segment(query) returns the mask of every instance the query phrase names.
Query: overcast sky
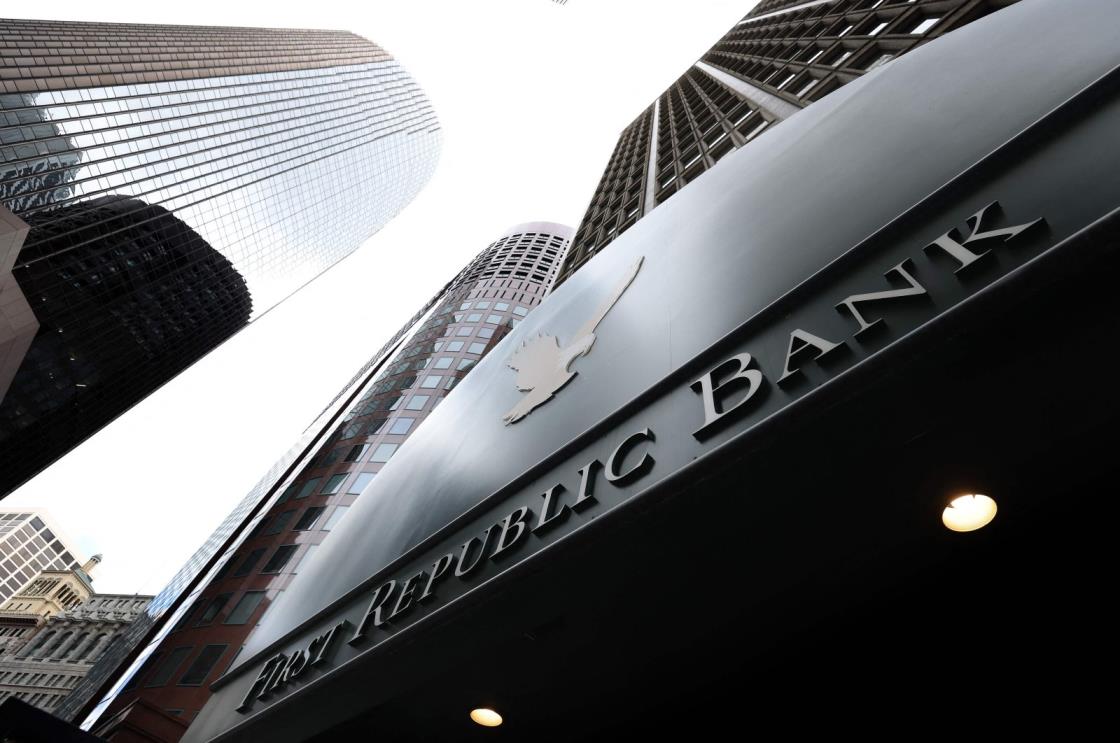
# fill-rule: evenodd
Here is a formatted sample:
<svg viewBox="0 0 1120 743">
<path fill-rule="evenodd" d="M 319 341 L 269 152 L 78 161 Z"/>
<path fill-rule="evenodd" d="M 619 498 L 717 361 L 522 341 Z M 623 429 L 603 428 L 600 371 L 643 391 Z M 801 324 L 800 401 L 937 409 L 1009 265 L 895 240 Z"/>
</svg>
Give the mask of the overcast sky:
<svg viewBox="0 0 1120 743">
<path fill-rule="evenodd" d="M 0 503 L 0 509 L 22 504 L 46 508 L 85 556 L 101 551 L 105 559 L 94 574 L 96 590 L 105 593 L 156 593 L 370 355 L 447 280 L 506 228 L 521 222 L 544 220 L 577 225 L 621 130 L 757 2 L 750 0 L 572 0 L 563 6 L 548 0 L 375 0 L 367 2 L 261 0 L 168 2 L 54 0 L 40 5 L 21 3 L 3 8 L 2 15 L 64 20 L 346 29 L 373 40 L 399 59 L 431 99 L 442 124 L 443 147 L 436 175 L 409 207 L 354 253 Z"/>
</svg>

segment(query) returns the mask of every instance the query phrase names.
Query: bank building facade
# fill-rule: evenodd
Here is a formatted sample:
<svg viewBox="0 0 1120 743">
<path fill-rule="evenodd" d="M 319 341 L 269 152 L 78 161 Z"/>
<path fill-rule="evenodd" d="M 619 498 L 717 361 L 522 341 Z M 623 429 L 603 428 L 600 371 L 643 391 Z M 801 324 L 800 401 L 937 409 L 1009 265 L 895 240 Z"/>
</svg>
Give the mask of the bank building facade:
<svg viewBox="0 0 1120 743">
<path fill-rule="evenodd" d="M 921 728 L 1006 725 L 1009 719 L 1076 726 L 1097 721 L 1108 704 L 1088 669 L 1110 662 L 1108 505 L 1116 466 L 1109 441 L 1120 411 L 1112 374 L 1118 317 L 1113 289 L 1120 202 L 1120 49 L 1114 41 L 1118 8 L 1107 0 L 909 3 L 867 1 L 760 4 L 760 22 L 834 23 L 883 13 L 906 35 L 952 16 L 963 24 L 851 78 L 820 76 L 820 91 L 794 84 L 818 62 L 744 89 L 762 120 L 781 120 L 706 161 L 683 187 L 649 178 L 685 154 L 673 127 L 664 151 L 665 111 L 681 126 L 699 121 L 668 94 L 616 153 L 599 210 L 577 230 L 557 287 L 473 369 L 374 478 L 216 680 L 183 741 L 483 740 L 723 739 L 729 730 L 874 730 L 896 734 L 899 718 Z M 680 97 L 723 105 L 702 76 L 676 83 Z M 706 60 L 708 80 L 757 72 L 723 58 Z M 861 38 L 891 36 L 878 19 Z M 844 47 L 852 28 L 828 41 Z M 813 105 L 793 106 L 800 91 Z"/>
<path fill-rule="evenodd" d="M 1116 7 L 1109 2 L 1024 2 L 983 17 L 847 83 L 731 153 L 586 260 L 478 366 L 384 469 L 254 633 L 184 737 L 188 741 L 392 739 L 397 740 L 583 740 L 618 734 L 712 737 L 731 726 L 817 714 L 872 725 L 884 705 L 917 721 L 942 714 L 953 698 L 984 699 L 989 722 L 1014 708 L 1049 721 L 1102 701 L 1083 670 L 1105 656 L 1108 519 L 1102 512 L 1115 466 L 1107 441 L 1117 419 L 1117 395 L 1109 381 L 1118 316 L 1112 293 L 1120 186 Z"/>
</svg>

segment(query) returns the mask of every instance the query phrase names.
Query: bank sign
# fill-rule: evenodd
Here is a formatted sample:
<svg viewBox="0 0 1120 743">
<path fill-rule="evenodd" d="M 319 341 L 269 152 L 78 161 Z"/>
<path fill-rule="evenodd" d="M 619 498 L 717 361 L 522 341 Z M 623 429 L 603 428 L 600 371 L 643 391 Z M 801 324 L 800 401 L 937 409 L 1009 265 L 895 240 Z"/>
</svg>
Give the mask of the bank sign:
<svg viewBox="0 0 1120 743">
<path fill-rule="evenodd" d="M 544 545 L 540 538 L 555 530 L 571 529 L 573 515 L 588 515 L 602 506 L 599 494 L 647 479 L 657 471 L 658 435 L 650 423 L 610 443 L 602 455 L 556 473 L 555 481 L 539 493 L 520 493 L 509 499 L 508 512 L 495 522 L 480 525 L 461 542 L 452 541 L 430 554 L 423 567 L 386 576 L 366 595 L 360 612 L 349 606 L 325 631 L 308 636 L 304 643 L 287 652 L 278 652 L 262 662 L 236 710 L 243 714 L 315 673 L 328 672 L 341 646 L 352 648 L 348 654 L 378 645 L 439 606 L 444 592 L 459 596 L 477 580 L 489 562 L 500 567 Z M 993 251 L 1014 251 L 1017 241 L 1046 226 L 1042 216 L 1019 224 L 1006 224 L 998 201 L 983 206 L 960 227 L 952 226 L 928 244 L 912 246 L 911 253 L 883 271 L 883 287 L 868 286 L 862 291 L 834 297 L 833 309 L 849 321 L 848 337 L 837 337 L 817 328 L 772 326 L 767 332 L 781 335 L 786 352 L 776 358 L 758 361 L 749 349 L 735 350 L 677 392 L 692 399 L 693 414 L 675 422 L 657 421 L 656 426 L 684 425 L 694 439 L 705 441 L 724 426 L 748 424 L 764 392 L 772 386 L 790 388 L 789 401 L 799 394 L 794 382 L 808 364 L 824 365 L 830 358 L 854 354 L 854 345 L 877 330 L 897 337 L 914 328 L 892 324 L 888 332 L 886 321 L 896 304 L 923 300 L 931 316 L 935 313 L 929 290 L 916 275 L 942 271 L 959 276 L 974 269 Z M 567 347 L 552 336 L 535 335 L 516 350 L 509 364 L 516 372 L 534 368 L 528 384 L 523 378 L 517 385 L 534 403 L 517 405 L 517 414 L 504 416 L 507 423 L 517 422 L 554 397 L 564 405 L 562 389 L 577 373 L 571 367 L 592 349 L 595 328 L 633 280 L 640 281 L 641 258 L 629 267 L 621 281 Z M 779 372 L 770 378 L 762 367 Z M 973 293 L 986 284 L 973 284 Z"/>
<path fill-rule="evenodd" d="M 329 695 L 348 668 L 372 673 L 380 660 L 488 596 L 580 540 L 612 539 L 612 525 L 685 489 L 692 478 L 736 462 L 770 437 L 788 435 L 788 421 L 807 426 L 833 400 L 862 393 L 920 356 L 926 365 L 974 319 L 1013 310 L 1034 288 L 1112 244 L 1093 236 L 1120 205 L 1120 107 L 1116 95 L 1120 50 L 1113 40 L 1114 5 L 1077 0 L 1078 13 L 1059 3 L 1019 3 L 959 29 L 837 90 L 727 157 L 643 218 L 572 275 L 480 362 L 394 456 L 272 607 L 187 733 L 185 740 L 239 740 L 289 730 L 313 704 L 319 730 L 359 710 L 333 710 Z M 362 704 L 385 704 L 394 692 L 388 679 L 382 688 L 362 688 Z M 585 580 L 610 580 L 607 569 Z M 773 496 L 744 489 L 744 498 Z"/>
</svg>

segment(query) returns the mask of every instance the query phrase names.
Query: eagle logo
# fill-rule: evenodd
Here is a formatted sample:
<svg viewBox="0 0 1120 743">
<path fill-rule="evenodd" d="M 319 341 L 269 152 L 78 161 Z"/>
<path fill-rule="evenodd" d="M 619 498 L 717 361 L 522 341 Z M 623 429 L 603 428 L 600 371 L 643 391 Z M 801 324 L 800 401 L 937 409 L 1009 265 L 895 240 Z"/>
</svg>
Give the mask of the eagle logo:
<svg viewBox="0 0 1120 743">
<path fill-rule="evenodd" d="M 571 342 L 563 347 L 557 337 L 539 333 L 522 344 L 508 361 L 508 366 L 517 372 L 516 385 L 520 391 L 527 393 L 503 418 L 507 426 L 515 423 L 549 400 L 578 373 L 568 369 L 576 359 L 589 353 L 596 339 L 595 330 L 606 315 L 634 280 L 645 258 L 639 257 L 607 300 L 599 306 L 594 315 L 575 333 Z"/>
</svg>

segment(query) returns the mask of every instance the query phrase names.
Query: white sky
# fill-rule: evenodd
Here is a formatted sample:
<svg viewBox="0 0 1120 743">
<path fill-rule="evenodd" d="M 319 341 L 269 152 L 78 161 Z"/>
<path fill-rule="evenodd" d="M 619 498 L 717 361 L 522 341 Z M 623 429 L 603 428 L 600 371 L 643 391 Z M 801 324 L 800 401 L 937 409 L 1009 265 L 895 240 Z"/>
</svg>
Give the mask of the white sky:
<svg viewBox="0 0 1120 743">
<path fill-rule="evenodd" d="M 547 0 L 374 0 L 370 2 L 259 0 L 186 2 L 51 0 L 28 17 L 64 20 L 346 29 L 370 39 L 398 57 L 431 99 L 443 126 L 443 149 L 436 175 L 411 205 L 353 254 L 1 502 L 0 509 L 21 505 L 46 507 L 84 556 L 101 551 L 105 558 L 94 575 L 97 591 L 108 593 L 156 593 L 370 355 L 447 280 L 510 225 L 543 219 L 577 226 L 621 129 L 757 3 L 751 0 L 570 0 L 564 7 Z M 4 9 L 5 16 L 32 7 L 22 4 Z"/>
</svg>

